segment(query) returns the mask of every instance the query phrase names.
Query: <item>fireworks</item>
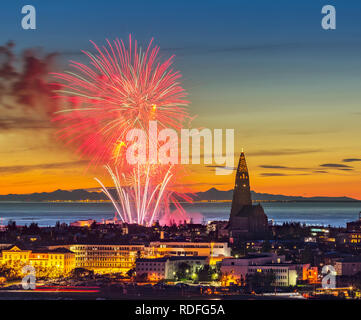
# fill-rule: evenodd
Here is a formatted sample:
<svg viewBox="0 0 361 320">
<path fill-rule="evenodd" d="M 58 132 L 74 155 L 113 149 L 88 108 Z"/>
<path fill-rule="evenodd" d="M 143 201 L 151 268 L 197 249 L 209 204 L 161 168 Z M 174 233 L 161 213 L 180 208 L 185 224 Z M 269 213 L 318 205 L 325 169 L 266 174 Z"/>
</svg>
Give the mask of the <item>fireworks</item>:
<svg viewBox="0 0 361 320">
<path fill-rule="evenodd" d="M 62 89 L 57 91 L 58 97 L 67 100 L 70 107 L 57 113 L 54 120 L 64 128 L 59 131 L 59 137 L 67 143 L 75 146 L 78 152 L 82 155 L 90 158 L 93 164 L 116 162 L 123 165 L 123 155 L 126 150 L 126 134 L 130 129 L 139 128 L 148 131 L 148 123 L 152 120 L 157 121 L 160 128 L 172 128 L 179 130 L 188 117 L 188 113 L 185 107 L 188 102 L 183 98 L 187 95 L 179 82 L 181 74 L 171 68 L 174 56 L 161 63 L 159 56 L 159 47 L 152 45 L 152 39 L 144 52 L 139 48 L 136 41 L 132 42 L 130 35 L 128 50 L 122 40 L 107 41 L 108 46 L 99 47 L 93 43 L 96 53 L 92 53 L 83 51 L 90 61 L 90 66 L 72 61 L 71 66 L 74 71 L 70 71 L 60 74 L 53 75 L 63 83 Z"/>
<path fill-rule="evenodd" d="M 91 62 L 87 65 L 72 61 L 71 66 L 73 70 L 53 75 L 62 83 L 62 88 L 58 91 L 58 98 L 64 99 L 69 107 L 57 113 L 53 120 L 63 128 L 58 131 L 59 138 L 73 146 L 83 156 L 89 158 L 92 165 L 104 164 L 113 181 L 116 194 L 105 187 L 101 180 L 96 178 L 103 191 L 112 202 L 117 213 L 123 222 L 150 225 L 164 214 L 169 215 L 169 204 L 174 203 L 179 212 L 183 210 L 178 201 L 179 197 L 170 187 L 180 171 L 169 165 L 157 163 L 139 165 L 131 164 L 126 160 L 127 144 L 127 134 L 133 129 L 138 128 L 148 133 L 149 123 L 157 123 L 158 131 L 164 128 L 170 128 L 179 131 L 189 117 L 186 107 L 188 103 L 185 99 L 186 93 L 180 83 L 181 74 L 171 68 L 173 63 L 173 56 L 162 62 L 159 56 L 159 47 L 152 45 L 152 39 L 144 52 L 129 35 L 128 49 L 122 40 L 107 41 L 107 46 L 99 47 L 94 43 L 95 53 L 82 51 Z M 148 149 L 152 143 L 158 145 L 157 139 L 147 135 L 149 142 Z M 190 201 L 189 196 L 183 196 L 184 200 Z"/>
<path fill-rule="evenodd" d="M 106 194 L 113 204 L 118 214 L 123 222 L 131 223 L 135 223 L 143 225 L 152 225 L 154 219 L 158 217 L 160 209 L 166 204 L 165 198 L 169 198 L 169 194 L 165 191 L 172 176 L 170 168 L 165 174 L 162 181 L 156 185 L 151 182 L 150 171 L 150 166 L 148 165 L 146 169 L 146 173 L 143 182 L 139 166 L 137 168 L 133 173 L 134 182 L 129 187 L 122 187 L 121 180 L 118 170 L 116 168 L 115 173 L 108 165 L 106 168 L 111 176 L 114 183 L 117 194 L 121 207 L 108 190 L 99 179 L 95 178 L 97 182 L 101 185 L 103 192 Z M 165 206 L 165 211 L 169 206 Z M 123 177 L 125 179 L 124 174 Z"/>
</svg>

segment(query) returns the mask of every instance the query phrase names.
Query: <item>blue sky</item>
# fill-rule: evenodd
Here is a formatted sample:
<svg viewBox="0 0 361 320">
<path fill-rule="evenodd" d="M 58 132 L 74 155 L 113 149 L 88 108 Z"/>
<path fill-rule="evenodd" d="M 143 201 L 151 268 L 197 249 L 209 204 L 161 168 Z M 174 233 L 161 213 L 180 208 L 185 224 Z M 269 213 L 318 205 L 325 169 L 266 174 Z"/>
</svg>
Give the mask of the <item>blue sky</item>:
<svg viewBox="0 0 361 320">
<path fill-rule="evenodd" d="M 286 174 L 270 181 L 259 168 L 263 165 L 270 165 L 317 168 L 321 163 L 335 163 L 345 158 L 360 158 L 361 131 L 360 127 L 361 71 L 361 1 L 301 0 L 253 0 L 243 1 L 217 0 L 149 1 L 95 0 L 29 1 L 8 0 L 2 1 L 0 13 L 0 39 L 2 44 L 9 40 L 15 41 L 17 50 L 33 47 L 41 47 L 46 52 L 59 52 L 59 68 L 65 67 L 69 59 L 85 61 L 79 50 L 91 50 L 90 40 L 103 45 L 106 38 L 127 38 L 130 32 L 144 47 L 153 36 L 164 57 L 176 54 L 176 66 L 184 75 L 184 86 L 189 93 L 191 113 L 198 115 L 194 126 L 236 128 L 237 148 L 244 147 L 250 155 L 257 154 L 251 161 L 251 167 L 255 175 L 255 183 L 259 191 L 278 192 L 286 193 L 291 190 L 298 194 L 309 187 L 319 190 L 333 181 L 341 182 L 344 191 L 347 185 L 348 195 L 360 197 L 358 167 L 348 173 L 332 172 L 326 180 L 303 177 L 301 181 Z M 321 7 L 327 4 L 335 5 L 337 14 L 337 30 L 326 31 L 321 28 Z M 26 4 L 34 5 L 37 11 L 37 30 L 23 30 L 21 26 L 21 7 Z M 283 157 L 271 159 L 262 151 L 271 149 Z M 284 156 L 284 150 L 299 150 L 298 156 Z M 221 183 L 232 185 L 231 179 Z M 333 193 L 338 194 L 335 187 Z"/>
<path fill-rule="evenodd" d="M 348 78 L 360 64 L 358 57 L 361 51 L 361 3 L 357 1 L 320 1 L 314 0 L 292 1 L 270 1 L 266 0 L 242 1 L 116 1 L 87 1 L 83 0 L 71 1 L 34 1 L 29 2 L 17 1 L 7 1 L 2 4 L 0 39 L 15 41 L 18 49 L 37 46 L 49 51 L 61 52 L 63 61 L 76 57 L 82 49 L 91 49 L 89 39 L 101 44 L 107 38 L 112 39 L 116 37 L 125 38 L 131 32 L 144 46 L 153 36 L 165 55 L 176 53 L 176 65 L 183 73 L 195 103 L 217 98 L 203 91 L 217 92 L 221 89 L 228 95 L 227 90 L 233 90 L 234 85 L 241 85 L 245 90 L 255 86 L 265 84 L 265 90 L 273 90 L 279 81 L 283 85 L 296 85 L 307 86 L 310 80 L 320 81 L 317 73 L 322 73 L 323 81 L 330 81 L 335 73 L 340 80 L 346 72 Z M 37 10 L 37 30 L 24 31 L 20 26 L 21 16 L 20 11 L 23 4 L 33 4 Z M 337 12 L 337 29 L 333 31 L 326 31 L 321 28 L 321 7 L 326 4 L 335 4 Z M 197 114 L 202 113 L 204 108 L 195 107 Z M 271 84 L 267 80 L 275 77 Z M 222 99 L 226 103 L 230 99 Z"/>
</svg>

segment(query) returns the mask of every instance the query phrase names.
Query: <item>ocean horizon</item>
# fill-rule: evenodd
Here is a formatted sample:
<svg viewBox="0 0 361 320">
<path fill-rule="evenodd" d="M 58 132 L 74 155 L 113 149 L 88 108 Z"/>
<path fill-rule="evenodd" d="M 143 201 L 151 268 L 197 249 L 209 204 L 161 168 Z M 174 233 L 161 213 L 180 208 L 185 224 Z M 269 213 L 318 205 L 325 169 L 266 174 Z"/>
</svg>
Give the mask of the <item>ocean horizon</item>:
<svg viewBox="0 0 361 320">
<path fill-rule="evenodd" d="M 0 216 L 1 222 L 4 226 L 10 221 L 15 221 L 17 225 L 28 225 L 33 222 L 43 227 L 48 226 L 54 226 L 57 221 L 68 224 L 75 221 L 80 220 L 93 219 L 99 222 L 103 220 L 115 218 L 115 211 L 111 203 L 106 202 L 98 203 L 70 202 L 0 202 Z M 361 202 L 261 202 L 268 219 L 273 220 L 275 224 L 281 224 L 285 222 L 298 222 L 302 224 L 322 226 L 345 227 L 347 222 L 353 221 L 358 219 L 358 215 L 361 210 Z M 231 206 L 231 202 L 199 202 L 201 203 L 183 204 L 184 208 L 194 223 L 206 222 L 216 220 L 228 220 Z"/>
</svg>

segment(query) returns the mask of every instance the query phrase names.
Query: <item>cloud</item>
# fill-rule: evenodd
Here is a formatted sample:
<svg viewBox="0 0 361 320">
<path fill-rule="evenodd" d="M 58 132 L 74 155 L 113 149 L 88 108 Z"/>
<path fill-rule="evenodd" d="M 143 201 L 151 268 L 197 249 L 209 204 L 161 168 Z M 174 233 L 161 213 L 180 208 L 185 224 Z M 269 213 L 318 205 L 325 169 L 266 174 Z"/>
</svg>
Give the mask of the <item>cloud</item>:
<svg viewBox="0 0 361 320">
<path fill-rule="evenodd" d="M 344 162 L 360 162 L 361 160 L 361 158 L 347 158 L 342 160 Z"/>
<path fill-rule="evenodd" d="M 9 42 L 0 47 L 0 113 L 2 118 L 0 120 L 0 129 L 28 128 L 35 129 L 43 128 L 45 120 L 48 120 L 53 113 L 58 110 L 59 104 L 58 99 L 54 99 L 54 90 L 59 88 L 59 84 L 55 84 L 49 81 L 49 73 L 54 69 L 56 53 L 43 54 L 40 50 L 27 49 L 20 54 L 14 54 L 15 43 Z M 18 114 L 26 115 L 17 119 Z"/>
<path fill-rule="evenodd" d="M 49 120 L 39 119 L 35 119 L 24 117 L 17 117 L 9 116 L 7 117 L 1 117 L 0 120 L 0 130 L 24 129 L 45 129 L 52 128 L 51 122 Z"/>
<path fill-rule="evenodd" d="M 306 168 L 294 167 L 290 167 L 278 165 L 261 165 L 258 167 L 268 169 L 279 169 L 296 170 L 309 170 Z"/>
<path fill-rule="evenodd" d="M 286 166 L 270 165 L 261 165 L 258 167 L 263 168 L 278 169 L 287 169 L 287 168 Z"/>
<path fill-rule="evenodd" d="M 316 173 L 328 173 L 328 171 L 320 170 L 316 170 L 312 172 Z"/>
<path fill-rule="evenodd" d="M 262 173 L 259 175 L 268 177 L 279 176 L 286 176 L 286 174 L 280 173 Z"/>
<path fill-rule="evenodd" d="M 307 173 L 293 174 L 277 173 L 261 173 L 260 175 L 265 177 L 269 177 L 284 176 L 298 176 L 311 175 Z"/>
<path fill-rule="evenodd" d="M 51 163 L 42 164 L 30 165 L 26 165 L 8 166 L 4 166 L 0 167 L 0 174 L 14 174 L 26 172 L 34 170 L 38 170 L 57 169 L 64 169 L 85 164 L 88 161 L 82 160 L 78 161 L 69 162 Z"/>
<path fill-rule="evenodd" d="M 321 152 L 324 150 L 320 149 L 273 149 L 271 150 L 260 150 L 255 152 L 251 152 L 247 153 L 247 155 L 256 156 L 274 156 L 293 155 L 305 154 Z"/>
<path fill-rule="evenodd" d="M 321 164 L 320 167 L 336 168 L 352 168 L 352 167 L 347 165 L 334 163 L 328 163 L 324 164 Z"/>
<path fill-rule="evenodd" d="M 206 186 L 210 187 L 210 183 L 204 182 L 196 182 L 192 183 L 180 183 L 174 184 L 171 186 L 176 187 L 189 187 L 200 186 L 198 187 Z M 230 184 L 224 183 L 216 183 L 212 182 L 212 186 L 227 186 Z"/>
</svg>

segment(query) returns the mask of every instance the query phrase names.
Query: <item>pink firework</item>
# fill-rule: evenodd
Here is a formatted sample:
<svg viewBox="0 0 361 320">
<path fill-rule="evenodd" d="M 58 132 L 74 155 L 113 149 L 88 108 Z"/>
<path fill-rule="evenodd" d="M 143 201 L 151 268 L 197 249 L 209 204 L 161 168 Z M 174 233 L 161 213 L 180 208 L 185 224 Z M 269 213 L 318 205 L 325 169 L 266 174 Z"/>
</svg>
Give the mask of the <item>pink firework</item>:
<svg viewBox="0 0 361 320">
<path fill-rule="evenodd" d="M 134 128 L 143 129 L 147 135 L 150 121 L 156 121 L 158 132 L 164 128 L 171 128 L 178 131 L 183 127 L 186 120 L 190 119 L 186 108 L 188 101 L 184 100 L 186 93 L 180 83 L 181 74 L 171 68 L 173 63 L 173 56 L 162 62 L 159 56 L 159 47 L 152 45 L 152 39 L 144 52 L 129 35 L 128 49 L 122 40 L 117 39 L 112 43 L 107 40 L 107 45 L 100 48 L 93 43 L 96 53 L 83 52 L 89 59 L 89 65 L 71 61 L 72 71 L 54 74 L 61 84 L 61 90 L 58 90 L 58 97 L 66 100 L 70 107 L 57 113 L 53 120 L 60 126 L 59 137 L 68 144 L 73 145 L 81 155 L 90 158 L 92 165 L 106 164 L 108 172 L 112 178 L 116 192 L 115 196 L 97 179 L 104 192 L 112 202 L 117 213 L 124 222 L 150 225 L 164 215 L 170 216 L 170 203 L 174 204 L 178 212 L 184 212 L 180 202 L 191 200 L 188 195 L 172 191 L 171 187 L 181 176 L 181 166 L 171 166 L 158 163 L 152 165 L 148 164 L 141 167 L 127 164 L 125 155 L 128 147 L 126 137 L 129 131 Z M 149 141 L 156 138 L 150 135 Z"/>
<path fill-rule="evenodd" d="M 133 128 L 140 128 L 148 132 L 149 121 L 154 120 L 158 122 L 159 131 L 163 128 L 172 128 L 178 130 L 183 127 L 184 121 L 189 117 L 186 107 L 188 101 L 184 100 L 186 93 L 179 81 L 182 75 L 171 68 L 174 56 L 162 62 L 159 57 L 159 46 L 153 46 L 151 40 L 146 50 L 142 51 L 136 41 L 132 42 L 130 35 L 128 49 L 122 40 L 107 41 L 107 46 L 99 47 L 92 42 L 97 52 L 93 53 L 82 51 L 89 59 L 88 65 L 72 61 L 70 65 L 74 71 L 53 74 L 61 82 L 62 88 L 58 92 L 58 98 L 62 98 L 68 101 L 69 108 L 57 113 L 54 119 L 62 128 L 59 132 L 59 137 L 67 143 L 74 146 L 81 155 L 90 157 L 92 164 L 100 164 L 115 163 L 125 167 L 124 156 L 127 146 L 125 137 L 128 131 Z"/>
</svg>

